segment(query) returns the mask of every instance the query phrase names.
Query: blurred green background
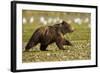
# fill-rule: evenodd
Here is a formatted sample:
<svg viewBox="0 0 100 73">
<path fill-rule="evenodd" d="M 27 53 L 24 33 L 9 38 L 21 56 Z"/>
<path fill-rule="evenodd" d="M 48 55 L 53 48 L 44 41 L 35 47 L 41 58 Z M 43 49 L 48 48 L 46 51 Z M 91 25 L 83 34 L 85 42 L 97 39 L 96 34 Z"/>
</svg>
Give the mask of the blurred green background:
<svg viewBox="0 0 100 73">
<path fill-rule="evenodd" d="M 23 51 L 22 56 L 22 62 L 37 62 L 54 61 L 59 61 L 76 60 L 86 60 L 91 58 L 91 19 L 90 21 L 91 17 L 91 14 L 90 13 L 86 13 L 70 12 L 63 12 L 47 11 L 42 11 L 28 10 L 24 10 L 22 11 L 23 29 L 23 35 L 22 39 L 23 37 L 22 43 L 23 41 L 23 49 L 24 51 L 24 49 L 30 38 L 36 29 L 42 26 L 48 26 L 52 25 L 51 26 L 57 23 L 59 23 L 63 21 L 63 20 L 67 22 L 73 27 L 74 27 L 75 31 L 72 33 L 71 33 L 64 35 L 65 38 L 71 41 L 74 46 L 65 46 L 63 47 L 67 50 L 62 51 L 64 50 L 59 50 L 57 46 L 54 43 L 48 46 L 50 47 L 46 48 L 49 50 L 47 51 L 40 51 L 39 49 L 39 45 L 41 44 L 39 44 L 31 49 L 29 52 L 25 52 Z"/>
</svg>

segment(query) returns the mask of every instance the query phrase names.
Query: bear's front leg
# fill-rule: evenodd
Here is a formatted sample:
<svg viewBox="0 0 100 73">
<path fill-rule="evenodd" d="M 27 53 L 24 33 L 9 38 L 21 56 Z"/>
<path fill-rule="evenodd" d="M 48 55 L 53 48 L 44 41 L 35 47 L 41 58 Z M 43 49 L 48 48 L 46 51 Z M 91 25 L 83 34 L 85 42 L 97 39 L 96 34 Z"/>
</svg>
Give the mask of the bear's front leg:
<svg viewBox="0 0 100 73">
<path fill-rule="evenodd" d="M 59 35 L 56 39 L 56 44 L 59 49 L 64 50 L 65 50 L 63 46 L 65 42 L 62 36 L 61 35 L 60 33 L 60 37 Z"/>
<path fill-rule="evenodd" d="M 65 39 L 63 41 L 63 45 L 66 45 L 73 46 L 71 42 Z"/>
<path fill-rule="evenodd" d="M 66 49 L 63 48 L 63 44 L 59 42 L 56 42 L 56 46 L 57 45 L 59 49 L 64 50 Z"/>
</svg>

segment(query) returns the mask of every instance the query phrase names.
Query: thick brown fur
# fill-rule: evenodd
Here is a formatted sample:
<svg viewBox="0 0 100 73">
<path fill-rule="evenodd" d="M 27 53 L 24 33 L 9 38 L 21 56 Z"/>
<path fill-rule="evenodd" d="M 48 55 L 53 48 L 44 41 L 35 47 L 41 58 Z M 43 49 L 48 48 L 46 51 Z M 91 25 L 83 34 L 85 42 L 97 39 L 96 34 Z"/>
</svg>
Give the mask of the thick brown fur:
<svg viewBox="0 0 100 73">
<path fill-rule="evenodd" d="M 57 45 L 59 49 L 64 50 L 63 45 L 71 45 L 69 46 L 73 45 L 67 40 L 63 37 L 66 33 L 74 32 L 73 31 L 73 29 L 71 27 L 67 22 L 63 21 L 62 23 L 56 24 L 52 26 L 42 27 L 38 28 L 33 34 L 26 46 L 25 49 L 25 51 L 27 51 L 31 48 L 35 46 L 39 43 L 40 43 L 40 50 L 45 51 L 46 51 L 46 47 L 47 48 L 49 44 L 53 43 L 57 43 L 55 44 Z"/>
</svg>

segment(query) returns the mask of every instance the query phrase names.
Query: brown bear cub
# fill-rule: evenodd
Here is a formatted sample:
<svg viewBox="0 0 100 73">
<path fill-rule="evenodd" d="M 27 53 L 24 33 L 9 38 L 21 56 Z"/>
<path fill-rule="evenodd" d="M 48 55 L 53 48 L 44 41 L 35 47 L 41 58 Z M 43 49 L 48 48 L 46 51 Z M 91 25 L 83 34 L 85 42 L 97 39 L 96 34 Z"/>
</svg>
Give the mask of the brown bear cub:
<svg viewBox="0 0 100 73">
<path fill-rule="evenodd" d="M 54 26 L 47 26 L 38 28 L 33 34 L 30 39 L 25 48 L 25 51 L 27 51 L 31 48 L 35 46 L 39 43 L 40 43 L 40 50 L 42 51 L 46 51 L 46 47 L 47 48 L 49 44 L 53 43 L 57 43 L 55 44 L 57 45 L 59 49 L 64 50 L 63 45 L 71 45 L 69 46 L 73 45 L 67 40 L 63 38 L 65 37 L 62 37 L 67 33 L 73 32 L 74 31 L 68 23 L 64 21 L 61 22 L 61 23 L 53 25 Z"/>
</svg>

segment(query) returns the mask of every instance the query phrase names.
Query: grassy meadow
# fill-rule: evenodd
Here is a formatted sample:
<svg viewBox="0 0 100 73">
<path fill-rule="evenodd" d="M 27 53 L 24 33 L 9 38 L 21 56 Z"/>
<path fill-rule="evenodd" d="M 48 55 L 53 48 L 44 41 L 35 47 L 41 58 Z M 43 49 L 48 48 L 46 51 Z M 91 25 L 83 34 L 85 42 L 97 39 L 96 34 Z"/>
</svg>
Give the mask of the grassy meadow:
<svg viewBox="0 0 100 73">
<path fill-rule="evenodd" d="M 91 30 L 90 29 L 92 28 L 88 27 L 88 23 L 82 23 L 80 24 L 74 23 L 72 21 L 71 26 L 74 27 L 75 31 L 73 33 L 69 33 L 65 35 L 64 36 L 64 37 L 72 42 L 73 46 L 67 46 L 67 45 L 63 47 L 67 50 L 59 50 L 57 46 L 56 47 L 55 43 L 52 44 L 47 47 L 48 51 L 40 51 L 40 44 L 39 44 L 36 46 L 32 48 L 31 48 L 29 52 L 26 52 L 22 51 L 22 61 L 23 63 L 38 62 L 57 61 L 65 61 L 80 60 L 86 60 L 91 59 L 91 37 L 90 39 L 91 35 L 91 31 L 90 33 Z M 37 23 L 39 22 L 35 22 L 31 24 L 28 23 L 24 24 L 23 25 L 23 35 L 22 39 L 23 37 L 22 43 L 23 41 L 23 51 L 25 47 L 31 36 L 36 29 L 42 26 L 47 26 L 49 25 L 44 25 Z"/>
</svg>

